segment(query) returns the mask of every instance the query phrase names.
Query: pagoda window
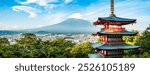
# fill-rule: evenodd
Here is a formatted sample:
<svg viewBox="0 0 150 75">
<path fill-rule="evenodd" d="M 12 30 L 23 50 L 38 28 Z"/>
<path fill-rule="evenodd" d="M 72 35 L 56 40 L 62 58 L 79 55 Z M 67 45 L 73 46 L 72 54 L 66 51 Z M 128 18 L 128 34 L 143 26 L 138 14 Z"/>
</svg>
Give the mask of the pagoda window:
<svg viewBox="0 0 150 75">
<path fill-rule="evenodd" d="M 109 55 L 108 54 L 107 50 L 106 52 L 105 50 L 103 54 L 105 55 L 103 56 L 105 56 Z"/>
<path fill-rule="evenodd" d="M 100 53 L 98 54 L 101 54 L 105 56 L 109 55 L 108 54 L 108 51 L 104 50 L 102 50 L 98 52 Z"/>
<path fill-rule="evenodd" d="M 108 29 L 109 27 L 109 25 L 105 24 L 104 27 L 104 29 Z"/>
<path fill-rule="evenodd" d="M 108 42 L 108 40 L 107 36 L 104 36 L 103 41 L 104 42 Z"/>
<path fill-rule="evenodd" d="M 102 50 L 101 53 L 102 54 L 105 52 Z"/>
<path fill-rule="evenodd" d="M 103 55 L 104 51 L 102 50 L 98 52 L 100 53 L 98 54 L 102 55 L 101 54 Z"/>
</svg>

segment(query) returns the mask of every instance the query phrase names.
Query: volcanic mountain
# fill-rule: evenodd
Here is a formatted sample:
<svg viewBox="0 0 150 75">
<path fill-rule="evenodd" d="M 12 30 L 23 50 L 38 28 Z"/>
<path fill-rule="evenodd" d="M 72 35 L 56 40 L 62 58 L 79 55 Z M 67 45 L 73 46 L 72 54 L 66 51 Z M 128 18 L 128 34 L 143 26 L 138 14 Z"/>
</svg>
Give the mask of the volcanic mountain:
<svg viewBox="0 0 150 75">
<path fill-rule="evenodd" d="M 34 31 L 47 31 L 51 33 L 91 33 L 96 31 L 96 28 L 93 26 L 92 25 L 89 21 L 84 20 L 80 19 L 79 19 L 72 18 L 68 19 L 64 21 L 57 24 L 45 26 L 40 28 L 32 29 Z"/>
</svg>

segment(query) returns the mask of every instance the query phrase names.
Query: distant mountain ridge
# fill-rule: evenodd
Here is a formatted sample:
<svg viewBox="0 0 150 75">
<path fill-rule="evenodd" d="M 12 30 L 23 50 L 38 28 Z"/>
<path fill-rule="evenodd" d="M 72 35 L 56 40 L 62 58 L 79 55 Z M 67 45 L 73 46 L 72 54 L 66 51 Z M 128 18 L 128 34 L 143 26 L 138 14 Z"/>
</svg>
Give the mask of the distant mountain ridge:
<svg viewBox="0 0 150 75">
<path fill-rule="evenodd" d="M 47 31 L 51 33 L 90 33 L 95 31 L 95 27 L 92 26 L 90 22 L 85 20 L 79 19 L 69 18 L 71 19 L 68 19 L 64 21 L 57 24 L 47 26 L 39 28 L 33 29 L 31 30 L 36 31 Z"/>
<path fill-rule="evenodd" d="M 46 34 L 50 33 L 54 34 L 52 33 L 57 34 L 55 33 L 60 34 L 66 33 L 69 34 L 67 33 L 71 34 L 69 33 L 73 34 L 71 33 L 75 34 L 73 33 L 77 34 L 75 33 L 79 34 L 78 33 L 82 34 L 87 33 L 94 33 L 98 31 L 99 30 L 95 28 L 97 27 L 92 26 L 91 22 L 85 20 L 79 19 L 69 18 L 71 19 L 68 19 L 62 22 L 52 25 L 45 26 L 40 28 L 31 29 L 23 30 L 0 30 L 0 35 L 10 35 L 22 33 L 29 33 L 42 34 Z"/>
<path fill-rule="evenodd" d="M 18 31 L 5 30 L 0 30 L 0 35 L 12 35 L 22 33 Z"/>
</svg>

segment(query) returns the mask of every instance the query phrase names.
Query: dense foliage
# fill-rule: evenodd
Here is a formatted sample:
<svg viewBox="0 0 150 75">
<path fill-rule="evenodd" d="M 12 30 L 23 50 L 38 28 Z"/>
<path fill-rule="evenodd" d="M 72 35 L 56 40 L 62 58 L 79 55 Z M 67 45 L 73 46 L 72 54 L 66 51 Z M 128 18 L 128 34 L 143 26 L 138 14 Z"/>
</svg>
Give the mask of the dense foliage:
<svg viewBox="0 0 150 75">
<path fill-rule="evenodd" d="M 139 51 L 141 51 L 139 55 L 137 52 L 138 51 L 126 51 L 127 54 L 128 55 L 124 57 L 136 58 L 140 57 L 141 58 L 150 58 L 150 32 L 148 30 L 144 31 L 141 35 L 138 36 L 140 37 L 129 37 L 128 40 L 129 38 L 128 43 L 131 43 L 129 42 L 132 38 L 132 44 L 133 44 L 137 45 L 141 47 L 141 50 Z"/>
<path fill-rule="evenodd" d="M 150 32 L 146 30 L 142 35 L 137 41 L 136 44 L 140 46 L 141 48 L 141 53 L 140 57 L 146 58 L 150 58 Z"/>
<path fill-rule="evenodd" d="M 5 38 L 0 38 L 0 57 L 5 58 L 86 58 L 89 53 L 93 53 L 94 50 L 91 48 L 90 43 L 87 42 L 82 44 L 75 44 L 70 41 L 68 41 L 62 38 L 57 39 L 50 41 L 41 41 L 41 40 L 37 38 L 35 34 L 26 33 L 26 34 L 22 35 L 24 36 L 19 40 L 15 40 L 17 41 L 17 44 L 13 45 L 10 45 L 7 39 Z"/>
</svg>

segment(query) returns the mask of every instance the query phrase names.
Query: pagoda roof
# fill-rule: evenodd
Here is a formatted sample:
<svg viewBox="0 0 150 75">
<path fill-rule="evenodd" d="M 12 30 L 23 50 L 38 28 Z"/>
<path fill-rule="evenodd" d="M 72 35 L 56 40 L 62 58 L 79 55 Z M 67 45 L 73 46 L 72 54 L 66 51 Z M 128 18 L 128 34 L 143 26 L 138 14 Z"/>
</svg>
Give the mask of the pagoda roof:
<svg viewBox="0 0 150 75">
<path fill-rule="evenodd" d="M 124 25 L 131 24 L 136 22 L 136 19 L 131 19 L 118 17 L 114 15 L 115 16 L 103 17 L 98 18 L 98 21 L 94 22 L 94 25 L 109 24 L 112 25 Z"/>
<path fill-rule="evenodd" d="M 111 16 L 109 17 L 102 17 L 98 19 L 101 20 L 106 20 L 111 21 L 124 22 L 135 22 L 136 20 L 137 19 L 133 19 L 123 18 L 115 16 Z"/>
<path fill-rule="evenodd" d="M 125 50 L 136 49 L 141 48 L 139 46 L 131 45 L 125 43 L 119 44 L 115 44 L 103 43 L 102 42 L 98 43 L 92 44 L 92 46 L 94 49 L 101 50 Z"/>
<path fill-rule="evenodd" d="M 127 35 L 128 36 L 129 35 L 130 36 L 138 34 L 138 32 L 123 31 L 113 32 L 101 31 L 96 33 L 99 35 Z"/>
</svg>

